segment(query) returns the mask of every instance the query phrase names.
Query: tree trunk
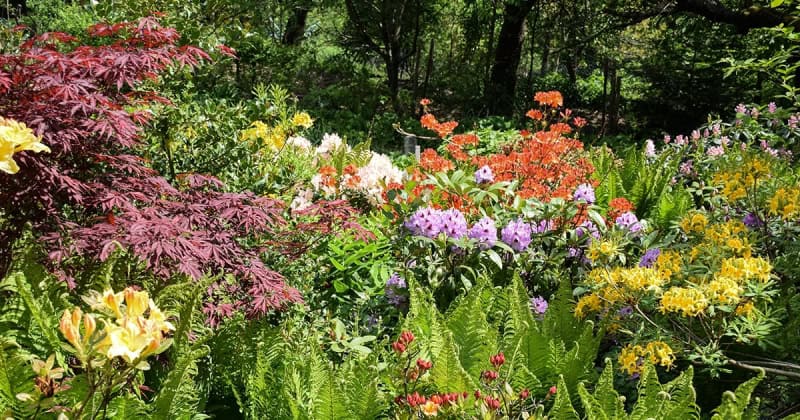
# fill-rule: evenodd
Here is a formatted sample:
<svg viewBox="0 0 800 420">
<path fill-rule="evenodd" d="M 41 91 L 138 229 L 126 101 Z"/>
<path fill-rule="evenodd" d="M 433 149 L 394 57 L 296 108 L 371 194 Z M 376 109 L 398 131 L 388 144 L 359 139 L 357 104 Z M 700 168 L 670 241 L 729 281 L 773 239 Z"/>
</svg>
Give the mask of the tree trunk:
<svg viewBox="0 0 800 420">
<path fill-rule="evenodd" d="M 621 78 L 618 73 L 617 68 L 617 63 L 612 59 L 609 64 L 610 88 L 610 94 L 608 118 L 608 134 L 616 134 L 618 131 L 618 126 L 620 115 L 621 87 Z"/>
<path fill-rule="evenodd" d="M 542 47 L 543 48 L 542 55 L 540 71 L 540 75 L 546 75 L 549 71 L 550 47 L 550 35 L 546 32 L 545 38 Z"/>
<path fill-rule="evenodd" d="M 401 108 L 399 102 L 399 80 L 401 63 L 398 55 L 399 53 L 399 45 L 398 48 L 390 48 L 390 53 L 385 58 L 387 77 L 387 84 L 389 91 L 390 100 L 394 110 L 399 115 L 401 112 Z"/>
<path fill-rule="evenodd" d="M 422 97 L 427 97 L 429 84 L 432 71 L 433 71 L 434 61 L 434 45 L 435 47 L 434 39 L 431 39 L 429 49 L 425 73 L 425 77 L 423 87 L 423 92 Z"/>
<path fill-rule="evenodd" d="M 494 114 L 510 116 L 513 111 L 513 105 L 517 80 L 517 69 L 520 61 L 522 46 L 522 38 L 525 21 L 536 0 L 526 0 L 521 2 L 511 1 L 506 2 L 504 7 L 503 20 L 499 35 L 490 79 L 486 91 L 486 97 L 490 112 Z"/>
<path fill-rule="evenodd" d="M 299 45 L 301 42 L 305 33 L 306 22 L 310 10 L 306 7 L 298 7 L 293 10 L 291 15 L 288 20 L 285 31 L 282 38 L 282 43 L 285 45 Z"/>
</svg>

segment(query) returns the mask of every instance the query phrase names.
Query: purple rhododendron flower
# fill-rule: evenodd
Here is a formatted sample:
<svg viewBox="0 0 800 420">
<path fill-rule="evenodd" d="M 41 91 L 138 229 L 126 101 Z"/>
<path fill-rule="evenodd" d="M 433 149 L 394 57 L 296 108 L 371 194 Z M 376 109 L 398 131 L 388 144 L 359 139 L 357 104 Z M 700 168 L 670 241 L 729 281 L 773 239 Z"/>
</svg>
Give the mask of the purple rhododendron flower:
<svg viewBox="0 0 800 420">
<path fill-rule="evenodd" d="M 626 212 L 619 216 L 615 220 L 615 224 L 620 227 L 628 230 L 635 233 L 641 230 L 642 226 L 639 221 L 637 217 L 634 213 L 630 212 Z"/>
<path fill-rule="evenodd" d="M 580 184 L 574 192 L 573 197 L 574 201 L 584 201 L 589 204 L 594 203 L 596 199 L 595 194 L 594 188 L 589 184 Z"/>
<path fill-rule="evenodd" d="M 427 237 L 433 239 L 442 231 L 442 212 L 438 210 L 430 208 L 423 208 L 416 211 L 403 225 L 414 235 Z"/>
<path fill-rule="evenodd" d="M 466 236 L 468 228 L 466 220 L 463 214 L 458 209 L 450 209 L 440 213 L 441 226 L 441 232 L 444 232 L 448 237 L 459 238 Z"/>
<path fill-rule="evenodd" d="M 533 312 L 538 315 L 543 315 L 547 310 L 549 306 L 547 300 L 540 296 L 537 296 L 530 299 L 530 305 Z"/>
<path fill-rule="evenodd" d="M 406 303 L 406 296 L 400 291 L 407 288 L 405 280 L 396 273 L 393 273 L 391 277 L 387 280 L 384 291 L 387 299 L 394 306 L 398 307 Z"/>
<path fill-rule="evenodd" d="M 538 233 L 536 234 L 544 233 L 549 231 L 554 230 L 554 224 L 552 220 L 549 220 L 545 219 L 547 220 L 542 220 L 538 223 L 533 226 L 532 229 L 533 233 Z"/>
<path fill-rule="evenodd" d="M 742 219 L 743 224 L 750 228 L 757 228 L 762 226 L 763 225 L 763 221 L 754 213 L 750 212 Z"/>
<path fill-rule="evenodd" d="M 644 267 L 648 268 L 652 267 L 660 255 L 662 251 L 658 248 L 653 248 L 646 251 L 641 258 L 639 263 L 639 267 Z"/>
<path fill-rule="evenodd" d="M 489 217 L 484 217 L 474 224 L 467 234 L 469 238 L 477 240 L 479 243 L 478 245 L 480 249 L 485 250 L 494 246 L 497 240 L 497 229 L 494 220 Z"/>
<path fill-rule="evenodd" d="M 518 252 L 525 250 L 529 245 L 531 241 L 531 237 L 532 229 L 530 225 L 520 220 L 510 221 L 502 230 L 501 233 L 503 242 L 509 245 L 513 249 Z"/>
<path fill-rule="evenodd" d="M 577 227 L 575 231 L 578 238 L 582 238 L 584 235 L 589 234 L 591 238 L 598 239 L 600 238 L 600 234 L 595 224 L 591 220 L 586 220 Z"/>
<path fill-rule="evenodd" d="M 632 314 L 633 312 L 633 308 L 630 306 L 626 306 L 619 309 L 618 314 L 621 316 L 628 316 Z"/>
<path fill-rule="evenodd" d="M 475 177 L 475 182 L 479 184 L 484 183 L 490 183 L 494 182 L 494 177 L 493 173 L 491 169 L 488 165 L 484 165 L 484 166 L 477 170 L 474 175 Z"/>
</svg>

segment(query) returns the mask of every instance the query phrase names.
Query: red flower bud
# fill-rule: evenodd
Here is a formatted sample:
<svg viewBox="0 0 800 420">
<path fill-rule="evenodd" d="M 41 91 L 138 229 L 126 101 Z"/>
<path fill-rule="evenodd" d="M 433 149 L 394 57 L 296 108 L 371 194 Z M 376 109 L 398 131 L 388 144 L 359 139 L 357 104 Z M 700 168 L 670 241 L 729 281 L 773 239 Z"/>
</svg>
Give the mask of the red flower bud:
<svg viewBox="0 0 800 420">
<path fill-rule="evenodd" d="M 415 338 L 412 332 L 408 331 L 403 331 L 400 336 L 399 340 L 398 341 L 405 344 L 408 344 L 414 341 Z"/>
<path fill-rule="evenodd" d="M 497 399 L 493 398 L 490 396 L 486 396 L 485 401 L 488 407 L 492 410 L 497 410 L 500 406 L 500 401 Z"/>
<path fill-rule="evenodd" d="M 482 372 L 482 376 L 487 382 L 491 382 L 498 378 L 499 374 L 495 371 L 489 370 Z"/>
<path fill-rule="evenodd" d="M 502 352 L 490 357 L 490 361 L 493 366 L 497 369 L 505 363 L 505 358 L 503 352 Z"/>
<path fill-rule="evenodd" d="M 474 395 L 475 398 L 477 399 L 481 399 L 482 395 L 480 391 L 481 390 L 475 390 Z"/>
<path fill-rule="evenodd" d="M 441 405 L 443 402 L 443 398 L 439 395 L 434 395 L 430 397 L 430 401 L 438 405 Z"/>
<path fill-rule="evenodd" d="M 432 362 L 421 359 L 417 359 L 416 363 L 419 368 L 423 371 L 429 370 L 432 366 Z"/>
<path fill-rule="evenodd" d="M 401 354 L 406 351 L 406 345 L 400 342 L 394 342 L 393 344 L 392 342 L 392 347 L 396 353 Z"/>
<path fill-rule="evenodd" d="M 557 393 L 557 388 L 554 384 L 554 386 L 551 386 L 548 392 L 548 394 L 553 395 Z"/>
<path fill-rule="evenodd" d="M 425 397 L 420 395 L 417 391 L 412 394 L 410 394 L 406 396 L 406 401 L 411 407 L 415 407 L 423 404 L 427 401 Z"/>
<path fill-rule="evenodd" d="M 467 399 L 469 395 L 468 392 L 464 391 L 461 396 L 463 399 Z"/>
<path fill-rule="evenodd" d="M 527 399 L 530 395 L 530 391 L 527 389 L 523 389 L 520 393 L 519 395 L 520 399 Z"/>
</svg>

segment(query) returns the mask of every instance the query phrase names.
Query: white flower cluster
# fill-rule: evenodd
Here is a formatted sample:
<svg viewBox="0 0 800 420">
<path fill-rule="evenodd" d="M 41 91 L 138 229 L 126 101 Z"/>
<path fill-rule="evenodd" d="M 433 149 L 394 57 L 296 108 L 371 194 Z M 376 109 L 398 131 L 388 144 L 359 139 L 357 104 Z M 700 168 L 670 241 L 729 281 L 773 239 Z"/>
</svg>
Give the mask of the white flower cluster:
<svg viewBox="0 0 800 420">
<path fill-rule="evenodd" d="M 312 188 L 300 190 L 290 205 L 292 211 L 300 211 L 311 205 L 314 193 L 318 193 L 327 198 L 346 198 L 354 193 L 364 195 L 372 205 L 378 206 L 384 202 L 383 193 L 386 186 L 392 183 L 403 183 L 406 173 L 392 164 L 391 160 L 388 156 L 373 152 L 369 161 L 365 166 L 360 167 L 354 172 L 343 174 L 332 182 L 325 174 L 318 173 L 310 180 Z M 346 147 L 348 151 L 352 149 L 337 134 L 325 134 L 321 143 L 315 150 L 317 159 L 324 167 L 326 161 L 330 160 L 334 152 L 342 147 Z"/>
</svg>

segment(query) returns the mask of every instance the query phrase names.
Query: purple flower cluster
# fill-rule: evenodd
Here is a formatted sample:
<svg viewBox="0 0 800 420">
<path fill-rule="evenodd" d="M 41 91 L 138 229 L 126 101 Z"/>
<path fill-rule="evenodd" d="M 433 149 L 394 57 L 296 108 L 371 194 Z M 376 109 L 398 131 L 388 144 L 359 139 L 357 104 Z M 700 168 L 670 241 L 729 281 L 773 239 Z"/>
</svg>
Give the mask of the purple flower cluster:
<svg viewBox="0 0 800 420">
<path fill-rule="evenodd" d="M 615 224 L 620 227 L 634 233 L 639 231 L 643 228 L 637 217 L 634 213 L 630 212 L 626 212 L 618 216 L 615 220 Z"/>
<path fill-rule="evenodd" d="M 477 170 L 474 175 L 476 183 L 480 184 L 485 183 L 490 183 L 494 182 L 494 177 L 493 173 L 491 169 L 488 165 L 484 165 L 484 166 Z"/>
<path fill-rule="evenodd" d="M 574 201 L 583 201 L 589 204 L 593 204 L 596 200 L 594 188 L 589 184 L 580 184 L 574 192 L 573 197 Z"/>
<path fill-rule="evenodd" d="M 536 224 L 532 226 L 533 233 L 539 234 L 548 232 L 554 229 L 554 224 L 552 220 L 545 219 Z"/>
<path fill-rule="evenodd" d="M 531 241 L 531 237 L 532 229 L 530 225 L 520 220 L 510 221 L 502 230 L 501 233 L 503 242 L 509 245 L 513 249 L 518 252 L 525 250 L 529 245 Z"/>
<path fill-rule="evenodd" d="M 396 273 L 393 273 L 391 277 L 387 280 L 384 291 L 387 299 L 389 303 L 397 307 L 404 305 L 406 302 L 406 296 L 400 291 L 408 288 L 405 280 Z"/>
<path fill-rule="evenodd" d="M 537 296 L 530 299 L 530 303 L 531 309 L 534 313 L 541 316 L 546 312 L 549 306 L 547 300 L 540 296 Z"/>
<path fill-rule="evenodd" d="M 587 234 L 594 239 L 600 239 L 600 233 L 598 229 L 594 223 L 589 220 L 587 220 L 580 224 L 576 229 L 575 232 L 578 238 L 582 238 Z"/>
<path fill-rule="evenodd" d="M 463 214 L 458 209 L 451 209 L 440 212 L 441 220 L 441 231 L 445 233 L 448 237 L 459 238 L 466 236 L 468 228 L 466 220 Z"/>
<path fill-rule="evenodd" d="M 641 258 L 639 263 L 639 267 L 651 268 L 654 264 L 660 255 L 662 251 L 658 248 L 653 248 L 646 251 Z"/>
<path fill-rule="evenodd" d="M 754 229 L 763 226 L 763 222 L 755 213 L 749 212 L 742 220 L 743 224 L 748 227 Z"/>
<path fill-rule="evenodd" d="M 442 212 L 438 210 L 430 208 L 423 208 L 418 210 L 405 222 L 404 226 L 414 235 L 427 237 L 433 239 L 442 231 Z"/>
<path fill-rule="evenodd" d="M 478 247 L 483 250 L 489 249 L 494 246 L 497 240 L 497 229 L 494 220 L 489 217 L 484 217 L 474 224 L 468 233 L 468 237 L 478 241 Z"/>
</svg>

